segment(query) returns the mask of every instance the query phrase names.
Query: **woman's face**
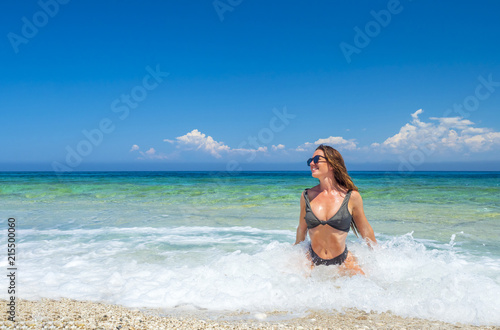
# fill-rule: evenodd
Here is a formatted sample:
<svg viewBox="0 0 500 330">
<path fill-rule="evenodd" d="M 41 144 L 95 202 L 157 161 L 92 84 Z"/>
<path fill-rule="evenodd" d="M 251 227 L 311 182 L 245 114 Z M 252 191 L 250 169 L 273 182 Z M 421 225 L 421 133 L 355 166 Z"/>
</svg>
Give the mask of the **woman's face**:
<svg viewBox="0 0 500 330">
<path fill-rule="evenodd" d="M 312 156 L 313 160 L 316 156 L 320 156 L 317 163 L 313 161 L 310 163 L 310 167 L 311 171 L 313 177 L 318 178 L 323 176 L 327 174 L 329 170 L 329 167 L 327 162 L 325 158 L 324 159 L 324 154 L 323 150 L 319 149 L 317 150 L 316 150 Z"/>
</svg>

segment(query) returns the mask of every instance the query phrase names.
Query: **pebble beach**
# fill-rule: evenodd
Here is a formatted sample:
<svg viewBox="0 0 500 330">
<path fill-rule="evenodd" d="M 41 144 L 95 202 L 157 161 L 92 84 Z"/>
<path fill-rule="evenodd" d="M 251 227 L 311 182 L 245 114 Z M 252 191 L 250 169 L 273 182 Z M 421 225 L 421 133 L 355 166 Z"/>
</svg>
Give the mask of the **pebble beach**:
<svg viewBox="0 0 500 330">
<path fill-rule="evenodd" d="M 269 314 L 230 313 L 224 314 L 205 314 L 198 312 L 168 313 L 158 309 L 137 309 L 103 303 L 66 299 L 54 300 L 49 298 L 36 301 L 22 300 L 17 301 L 15 322 L 7 320 L 7 313 L 2 313 L 0 328 L 29 329 L 160 329 L 500 329 L 498 326 L 477 326 L 457 323 L 453 324 L 430 320 L 414 318 L 406 318 L 388 313 L 363 312 L 357 309 L 348 309 L 342 313 L 334 310 L 330 311 L 308 311 L 303 317 L 287 317 L 287 313 L 274 312 Z M 2 300 L 1 304 L 5 306 L 8 301 Z"/>
</svg>

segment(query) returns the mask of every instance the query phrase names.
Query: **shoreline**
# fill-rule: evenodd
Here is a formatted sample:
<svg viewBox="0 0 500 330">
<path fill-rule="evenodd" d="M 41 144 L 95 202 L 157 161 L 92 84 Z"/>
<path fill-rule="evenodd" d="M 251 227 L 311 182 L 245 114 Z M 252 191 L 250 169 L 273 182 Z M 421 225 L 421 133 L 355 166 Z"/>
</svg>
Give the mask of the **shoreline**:
<svg viewBox="0 0 500 330">
<path fill-rule="evenodd" d="M 301 316 L 289 316 L 287 312 L 255 313 L 240 312 L 212 313 L 180 311 L 173 313 L 160 309 L 132 308 L 100 302 L 80 301 L 64 298 L 59 300 L 47 299 L 33 301 L 21 299 L 16 300 L 16 327 L 39 328 L 44 326 L 50 328 L 87 329 L 154 329 L 158 328 L 217 329 L 351 329 L 355 328 L 366 329 L 494 329 L 500 329 L 500 326 L 478 326 L 458 323 L 454 324 L 439 321 L 398 316 L 388 312 L 380 313 L 349 309 L 342 313 L 337 311 L 312 310 L 308 311 Z M 0 326 L 12 327 L 13 322 L 6 320 L 8 316 L 5 311 L 0 321 Z M 4 307 L 8 300 L 0 300 Z"/>
</svg>

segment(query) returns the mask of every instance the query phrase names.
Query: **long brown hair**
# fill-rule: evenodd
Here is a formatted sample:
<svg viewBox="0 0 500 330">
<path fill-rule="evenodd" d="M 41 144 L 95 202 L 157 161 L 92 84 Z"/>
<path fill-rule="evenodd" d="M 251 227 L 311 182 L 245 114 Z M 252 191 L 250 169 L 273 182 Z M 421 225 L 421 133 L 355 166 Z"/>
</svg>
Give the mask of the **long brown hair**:
<svg viewBox="0 0 500 330">
<path fill-rule="evenodd" d="M 336 181 L 340 186 L 349 190 L 353 190 L 358 191 L 358 188 L 354 184 L 351 178 L 348 173 L 342 156 L 339 151 L 329 146 L 321 144 L 315 150 L 322 150 L 328 163 L 333 169 L 334 177 Z M 354 221 L 351 222 L 351 227 L 354 233 L 358 237 L 359 232 L 356 225 Z"/>
</svg>

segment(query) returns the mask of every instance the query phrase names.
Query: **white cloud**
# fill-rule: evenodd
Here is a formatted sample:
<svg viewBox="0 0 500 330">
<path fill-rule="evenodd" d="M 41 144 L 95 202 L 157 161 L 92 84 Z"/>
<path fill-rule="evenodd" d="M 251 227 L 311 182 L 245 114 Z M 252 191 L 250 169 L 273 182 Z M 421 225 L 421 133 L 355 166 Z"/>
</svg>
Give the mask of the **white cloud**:
<svg viewBox="0 0 500 330">
<path fill-rule="evenodd" d="M 196 129 L 193 130 L 182 136 L 176 137 L 176 140 L 163 139 L 163 141 L 176 144 L 177 148 L 187 150 L 200 150 L 208 152 L 213 156 L 217 158 L 221 158 L 223 152 L 245 154 L 258 152 L 265 153 L 269 150 L 267 146 L 255 146 L 258 148 L 231 148 L 223 143 L 217 141 Z M 284 145 L 279 145 L 278 148 L 284 148 Z"/>
<path fill-rule="evenodd" d="M 465 144 L 469 147 L 470 150 L 474 152 L 478 152 L 490 150 L 494 146 L 500 146 L 500 132 L 487 132 L 489 133 L 480 134 L 474 135 L 476 136 L 465 135 L 463 139 Z"/>
<path fill-rule="evenodd" d="M 153 148 L 152 147 L 148 150 L 144 152 L 139 150 L 140 149 L 138 145 L 133 145 L 130 151 L 130 152 L 134 151 L 138 151 L 139 152 L 141 156 L 136 159 L 168 159 L 172 157 L 166 155 L 162 153 L 157 153 L 157 151 Z"/>
<path fill-rule="evenodd" d="M 176 141 L 169 139 L 165 139 L 162 141 L 167 142 L 171 144 L 172 144 Z"/>
<path fill-rule="evenodd" d="M 318 145 L 322 144 L 326 144 L 331 146 L 339 150 L 353 150 L 357 149 L 357 145 L 354 139 L 347 140 L 342 137 L 337 137 L 331 136 L 327 138 L 319 139 L 313 143 L 307 142 L 303 144 L 298 146 L 294 151 L 311 151 Z"/>
<path fill-rule="evenodd" d="M 413 137 L 417 135 L 417 127 L 409 124 L 407 124 L 401 128 L 399 133 L 398 133 L 391 137 L 385 140 L 382 144 L 383 146 L 388 147 L 395 149 L 397 149 L 408 141 L 413 139 Z M 375 143 L 371 145 L 374 147 L 381 145 L 379 143 Z"/>
<path fill-rule="evenodd" d="M 279 145 L 272 145 L 271 148 L 273 151 L 276 151 L 281 149 L 283 149 L 286 147 L 282 144 L 277 144 Z"/>
<path fill-rule="evenodd" d="M 423 114 L 423 109 L 420 109 L 415 112 L 416 113 L 411 114 L 411 115 L 414 120 L 418 120 L 418 114 L 419 116 L 422 112 Z"/>
<path fill-rule="evenodd" d="M 490 132 L 492 130 L 490 130 L 486 128 L 480 128 L 468 127 L 463 130 L 462 129 L 462 134 L 472 135 L 475 134 L 481 134 Z"/>
<path fill-rule="evenodd" d="M 243 154 L 249 153 L 260 152 L 264 152 L 264 153 L 268 151 L 268 148 L 266 147 L 258 147 L 257 149 L 239 148 L 235 148 L 228 150 L 231 152 L 235 153 L 235 152 Z"/>
<path fill-rule="evenodd" d="M 313 143 L 317 145 L 323 144 L 327 144 L 339 150 L 354 150 L 357 148 L 356 143 L 354 139 L 347 140 L 342 137 L 335 137 L 331 136 L 325 139 L 319 139 Z"/>
<path fill-rule="evenodd" d="M 186 148 L 189 150 L 195 149 L 196 150 L 203 150 L 208 152 L 212 155 L 217 158 L 221 158 L 221 152 L 230 150 L 230 147 L 226 145 L 222 142 L 218 142 L 214 140 L 211 136 L 207 136 L 196 129 L 195 129 L 190 132 L 182 136 L 176 138 L 178 146 Z"/>
<path fill-rule="evenodd" d="M 431 120 L 434 120 L 439 121 L 440 125 L 446 127 L 462 129 L 465 129 L 470 126 L 474 124 L 474 123 L 469 120 L 462 119 L 461 117 L 430 117 Z"/>
<path fill-rule="evenodd" d="M 424 111 L 421 109 L 412 114 L 412 121 L 404 125 L 398 133 L 388 138 L 382 143 L 371 143 L 373 149 L 398 153 L 402 153 L 420 148 L 441 151 L 481 152 L 490 150 L 493 146 L 500 146 L 500 133 L 487 128 L 483 128 L 473 127 L 474 122 L 458 117 L 432 117 L 429 119 L 437 122 L 424 122 L 419 119 L 419 115 Z"/>
<path fill-rule="evenodd" d="M 157 151 L 153 148 L 151 146 L 151 148 L 146 151 L 147 152 L 139 151 L 139 152 L 143 157 L 138 158 L 140 159 L 170 159 L 171 157 L 162 153 L 157 153 Z"/>
<path fill-rule="evenodd" d="M 313 143 L 307 142 L 303 144 L 298 146 L 295 150 L 296 151 L 302 152 L 303 151 L 310 151 L 316 146 Z"/>
</svg>

